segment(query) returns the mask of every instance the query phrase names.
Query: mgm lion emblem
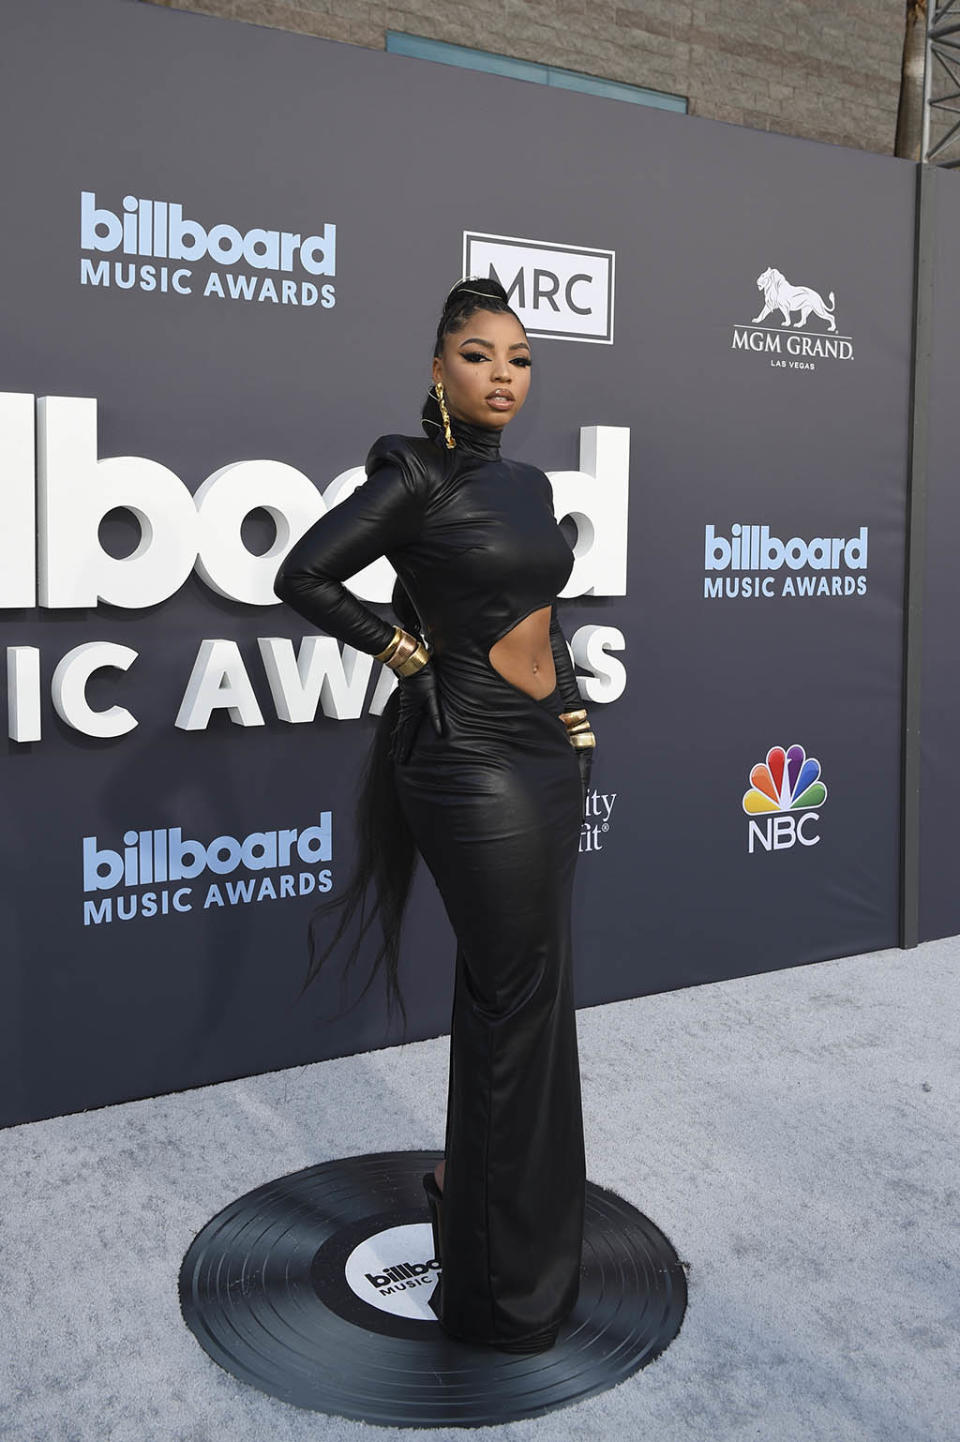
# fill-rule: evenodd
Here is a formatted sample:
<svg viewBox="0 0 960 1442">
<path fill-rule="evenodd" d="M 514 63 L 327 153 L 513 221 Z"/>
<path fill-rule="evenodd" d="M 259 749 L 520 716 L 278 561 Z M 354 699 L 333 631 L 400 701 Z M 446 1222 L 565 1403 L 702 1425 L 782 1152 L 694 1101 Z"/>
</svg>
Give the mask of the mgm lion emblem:
<svg viewBox="0 0 960 1442">
<path fill-rule="evenodd" d="M 764 307 L 758 316 L 753 318 L 753 323 L 759 323 L 775 310 L 780 310 L 784 318 L 781 325 L 798 327 L 804 325 L 811 310 L 827 322 L 831 331 L 836 331 L 834 316 L 835 307 L 834 292 L 829 293 L 829 308 L 816 290 L 809 287 L 791 285 L 779 270 L 768 268 L 757 279 L 756 284 L 764 293 Z M 795 322 L 791 322 L 791 312 L 800 310 L 800 318 Z"/>
</svg>

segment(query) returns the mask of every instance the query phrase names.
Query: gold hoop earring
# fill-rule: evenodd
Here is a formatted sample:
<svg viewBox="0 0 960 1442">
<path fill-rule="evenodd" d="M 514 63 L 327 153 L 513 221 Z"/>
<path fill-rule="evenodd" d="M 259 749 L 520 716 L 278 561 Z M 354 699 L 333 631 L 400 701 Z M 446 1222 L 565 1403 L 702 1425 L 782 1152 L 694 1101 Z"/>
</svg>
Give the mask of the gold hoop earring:
<svg viewBox="0 0 960 1442">
<path fill-rule="evenodd" d="M 442 382 L 438 381 L 435 384 L 435 390 L 443 422 L 446 446 L 450 450 L 456 446 L 456 441 L 451 432 L 449 414 L 446 407 Z"/>
</svg>

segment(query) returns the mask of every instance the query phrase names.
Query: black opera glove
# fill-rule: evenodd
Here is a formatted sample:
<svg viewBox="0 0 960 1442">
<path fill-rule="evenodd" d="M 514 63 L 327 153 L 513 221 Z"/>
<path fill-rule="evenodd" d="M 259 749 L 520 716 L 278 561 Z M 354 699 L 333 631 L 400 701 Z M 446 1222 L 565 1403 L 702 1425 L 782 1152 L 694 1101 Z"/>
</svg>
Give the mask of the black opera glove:
<svg viewBox="0 0 960 1442">
<path fill-rule="evenodd" d="M 582 796 L 581 824 L 585 821 L 589 788 L 595 744 L 595 738 L 590 725 L 586 708 L 579 705 L 560 714 L 560 718 L 566 727 L 568 739 L 576 752 L 581 782 Z"/>
<path fill-rule="evenodd" d="M 595 748 L 579 748 L 577 752 L 577 761 L 580 772 L 582 795 L 582 802 L 581 825 L 586 819 L 587 797 L 588 797 L 592 766 Z"/>
<path fill-rule="evenodd" d="M 409 676 L 398 675 L 397 691 L 398 695 L 396 719 L 392 733 L 391 754 L 395 762 L 402 765 L 409 759 L 420 724 L 426 712 L 438 736 L 445 736 L 446 730 L 440 704 L 436 673 L 433 663 L 429 661 Z"/>
</svg>

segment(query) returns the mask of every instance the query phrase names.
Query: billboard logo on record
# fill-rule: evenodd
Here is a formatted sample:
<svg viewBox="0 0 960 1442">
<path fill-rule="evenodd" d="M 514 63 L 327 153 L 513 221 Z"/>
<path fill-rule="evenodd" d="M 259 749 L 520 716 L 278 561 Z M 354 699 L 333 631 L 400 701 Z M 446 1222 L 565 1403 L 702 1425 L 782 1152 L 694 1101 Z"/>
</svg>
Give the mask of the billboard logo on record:
<svg viewBox="0 0 960 1442">
<path fill-rule="evenodd" d="M 497 280 L 504 286 L 510 303 L 530 336 L 613 344 L 615 251 L 577 248 L 566 244 L 479 233 L 463 232 L 462 275 Z"/>
<path fill-rule="evenodd" d="M 358 1243 L 347 1257 L 344 1270 L 345 1280 L 355 1295 L 369 1305 L 394 1315 L 435 1322 L 437 1318 L 427 1304 L 441 1271 L 439 1260 L 435 1257 L 431 1227 L 426 1223 L 406 1223 L 384 1229 Z"/>
<path fill-rule="evenodd" d="M 765 852 L 791 848 L 798 843 L 807 846 L 818 844 L 820 836 L 811 829 L 820 816 L 816 809 L 826 801 L 827 789 L 821 779 L 821 766 L 816 758 L 807 756 L 804 747 L 796 743 L 788 748 L 774 746 L 767 753 L 765 761 L 755 764 L 749 773 L 750 787 L 742 797 L 742 810 L 751 818 L 748 829 L 748 850 L 752 855 L 758 844 Z"/>
<path fill-rule="evenodd" d="M 818 360 L 853 360 L 853 336 L 838 334 L 835 317 L 836 307 L 834 292 L 830 290 L 827 301 L 820 292 L 811 286 L 793 284 L 777 269 L 768 266 L 756 279 L 755 283 L 763 297 L 763 306 L 748 324 L 734 324 L 731 348 L 768 356 L 770 367 L 796 371 L 814 371 Z M 768 317 L 779 317 L 778 325 L 764 325 Z M 806 329 L 811 317 L 815 323 L 810 330 Z M 825 331 L 815 322 L 822 322 Z"/>
</svg>

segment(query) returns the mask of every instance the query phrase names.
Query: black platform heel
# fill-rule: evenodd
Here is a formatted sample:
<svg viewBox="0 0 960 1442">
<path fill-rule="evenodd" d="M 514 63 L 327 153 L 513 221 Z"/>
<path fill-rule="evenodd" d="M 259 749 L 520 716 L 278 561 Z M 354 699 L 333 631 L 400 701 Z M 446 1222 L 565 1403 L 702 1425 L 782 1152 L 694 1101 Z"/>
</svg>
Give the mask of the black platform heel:
<svg viewBox="0 0 960 1442">
<path fill-rule="evenodd" d="M 433 1170 L 423 1174 L 422 1183 L 429 1203 L 435 1255 L 441 1266 L 441 1274 L 427 1302 L 442 1324 L 442 1310 L 443 1260 L 440 1242 L 440 1209 L 443 1193 L 437 1183 Z M 559 1331 L 559 1322 L 534 1334 L 520 1339 L 475 1342 L 474 1345 L 482 1345 L 513 1354 L 534 1354 L 549 1350 L 555 1344 Z"/>
</svg>

